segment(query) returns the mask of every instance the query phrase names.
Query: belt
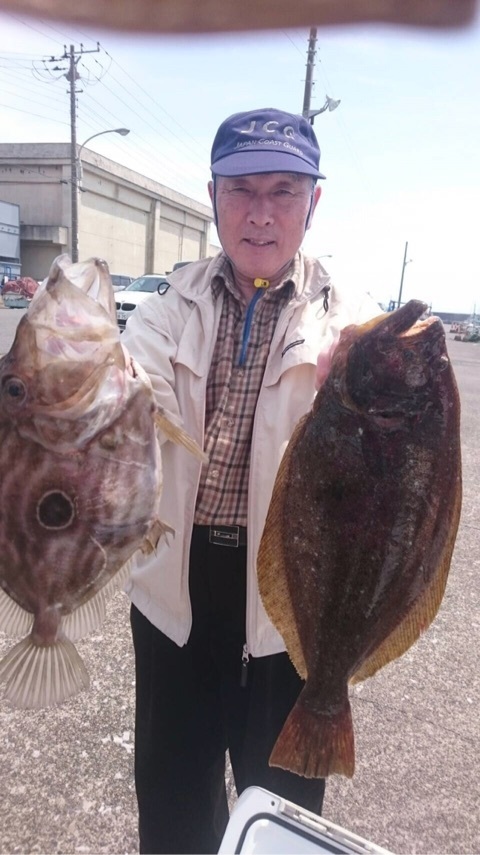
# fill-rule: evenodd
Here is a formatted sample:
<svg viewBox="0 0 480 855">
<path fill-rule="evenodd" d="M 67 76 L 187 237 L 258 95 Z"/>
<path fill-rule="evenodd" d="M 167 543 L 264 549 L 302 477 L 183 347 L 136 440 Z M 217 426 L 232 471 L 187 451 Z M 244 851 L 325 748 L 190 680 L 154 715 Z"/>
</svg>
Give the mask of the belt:
<svg viewBox="0 0 480 855">
<path fill-rule="evenodd" d="M 244 548 L 247 544 L 247 527 L 239 526 L 234 525 L 230 526 L 213 525 L 211 526 L 197 526 L 195 527 L 208 533 L 208 539 L 210 544 L 236 548 L 240 546 Z"/>
</svg>

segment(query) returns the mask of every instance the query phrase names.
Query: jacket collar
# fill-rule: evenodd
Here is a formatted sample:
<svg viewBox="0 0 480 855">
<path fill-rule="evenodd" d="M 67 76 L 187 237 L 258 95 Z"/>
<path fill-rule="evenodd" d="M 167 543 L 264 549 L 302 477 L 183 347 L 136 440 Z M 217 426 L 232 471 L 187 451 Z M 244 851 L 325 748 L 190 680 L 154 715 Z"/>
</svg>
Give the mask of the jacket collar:
<svg viewBox="0 0 480 855">
<path fill-rule="evenodd" d="M 215 294 L 216 283 L 227 278 L 233 282 L 230 263 L 225 253 L 221 251 L 213 258 L 206 259 L 184 266 L 168 276 L 168 281 L 184 298 L 196 302 L 201 302 L 205 299 L 209 300 L 213 288 Z M 323 290 L 330 288 L 330 277 L 317 259 L 305 256 L 303 252 L 299 251 L 293 260 L 291 269 L 286 277 L 285 282 L 292 281 L 295 289 L 292 299 L 292 306 L 301 305 L 318 297 Z M 203 267 L 204 275 L 198 275 Z"/>
</svg>

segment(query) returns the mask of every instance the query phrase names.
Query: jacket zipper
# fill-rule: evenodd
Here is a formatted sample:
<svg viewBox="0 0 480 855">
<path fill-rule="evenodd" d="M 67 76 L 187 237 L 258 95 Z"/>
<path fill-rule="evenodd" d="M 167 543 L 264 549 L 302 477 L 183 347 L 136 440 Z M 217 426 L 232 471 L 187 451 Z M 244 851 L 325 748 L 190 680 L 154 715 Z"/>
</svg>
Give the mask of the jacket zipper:
<svg viewBox="0 0 480 855">
<path fill-rule="evenodd" d="M 248 666 L 250 655 L 248 651 L 248 647 L 246 643 L 243 645 L 242 656 L 242 661 L 240 682 L 240 686 L 244 689 L 247 685 L 248 677 Z"/>
<path fill-rule="evenodd" d="M 247 640 L 252 637 L 254 623 L 257 616 L 258 602 L 255 593 L 255 586 L 252 582 L 251 575 L 247 573 L 247 590 L 246 613 L 245 619 Z M 290 305 L 285 308 L 285 313 L 284 317 L 280 316 L 271 345 L 272 352 L 277 342 L 285 333 L 296 308 Z M 243 649 L 242 659 L 241 680 L 241 686 L 246 685 L 248 673 L 248 664 L 249 656 L 247 643 Z M 327 310 L 330 286 L 326 285 L 318 292 L 323 295 L 323 307 L 326 312 Z M 253 451 L 255 436 L 255 420 L 252 435 L 251 453 Z M 252 477 L 250 468 L 249 481 Z M 250 521 L 249 519 L 246 526 L 250 526 Z M 247 556 L 247 569 L 248 567 L 248 554 Z M 249 482 L 249 494 L 251 484 Z M 268 365 L 268 361 L 265 370 L 267 370 Z M 252 547 L 247 546 L 247 550 Z"/>
</svg>

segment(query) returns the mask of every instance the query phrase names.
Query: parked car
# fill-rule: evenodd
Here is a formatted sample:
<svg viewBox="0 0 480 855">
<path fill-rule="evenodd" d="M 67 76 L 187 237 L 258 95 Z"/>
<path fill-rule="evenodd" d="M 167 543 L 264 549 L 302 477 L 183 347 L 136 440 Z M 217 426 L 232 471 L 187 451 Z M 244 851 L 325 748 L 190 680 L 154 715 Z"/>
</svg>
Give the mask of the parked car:
<svg viewBox="0 0 480 855">
<path fill-rule="evenodd" d="M 110 274 L 114 292 L 124 290 L 134 281 L 134 277 L 121 274 L 114 274 L 112 273 Z"/>
<path fill-rule="evenodd" d="M 124 330 L 129 317 L 140 302 L 147 298 L 151 294 L 157 292 L 159 286 L 168 285 L 167 279 L 164 274 L 146 274 L 136 279 L 125 289 L 115 293 L 115 297 L 117 322 L 121 332 Z"/>
</svg>

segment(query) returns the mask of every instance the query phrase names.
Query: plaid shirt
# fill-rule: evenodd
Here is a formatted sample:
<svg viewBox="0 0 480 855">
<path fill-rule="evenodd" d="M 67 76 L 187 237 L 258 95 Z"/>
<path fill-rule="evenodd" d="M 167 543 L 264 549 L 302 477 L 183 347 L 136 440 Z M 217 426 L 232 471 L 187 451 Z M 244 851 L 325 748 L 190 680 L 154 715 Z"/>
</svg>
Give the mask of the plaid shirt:
<svg viewBox="0 0 480 855">
<path fill-rule="evenodd" d="M 210 463 L 203 465 L 195 513 L 195 523 L 201 525 L 247 525 L 247 501 L 251 443 L 255 411 L 272 339 L 281 311 L 294 294 L 295 286 L 290 275 L 278 287 L 255 294 L 249 307 L 235 285 L 228 259 L 222 258 L 211 285 L 215 300 L 223 289 L 224 297 L 217 338 L 207 383 L 205 449 Z M 295 265 L 289 273 L 295 275 Z"/>
</svg>

